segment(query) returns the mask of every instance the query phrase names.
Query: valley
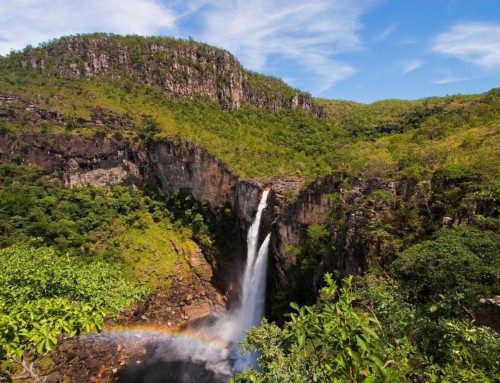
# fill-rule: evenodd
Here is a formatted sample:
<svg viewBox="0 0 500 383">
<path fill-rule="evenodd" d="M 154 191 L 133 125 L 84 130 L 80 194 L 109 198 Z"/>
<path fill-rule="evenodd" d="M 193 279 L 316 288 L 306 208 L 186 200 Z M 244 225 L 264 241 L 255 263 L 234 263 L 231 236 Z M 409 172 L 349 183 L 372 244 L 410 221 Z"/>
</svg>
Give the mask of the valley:
<svg viewBox="0 0 500 383">
<path fill-rule="evenodd" d="M 37 278 L 44 287 L 64 270 L 95 267 L 94 276 L 109 269 L 118 272 L 112 278 L 103 274 L 100 280 L 120 280 L 130 292 L 129 300 L 95 300 L 90 292 L 97 282 L 77 278 L 64 289 L 40 288 L 40 294 L 20 288 L 33 285 L 28 272 L 23 278 L 4 272 L 0 278 L 0 353 L 4 382 L 23 372 L 18 361 L 33 360 L 47 382 L 160 382 L 165 376 L 145 378 L 153 370 L 167 371 L 164 358 L 155 366 L 155 355 L 169 354 L 164 345 L 190 332 L 199 337 L 199 324 L 232 312 L 241 300 L 249 231 L 264 193 L 268 207 L 262 208 L 257 243 L 262 243 L 270 232 L 263 324 L 245 342 L 245 348 L 261 350 L 260 370 L 225 371 L 226 382 L 234 371 L 236 382 L 301 381 L 354 381 L 358 382 L 411 381 L 495 381 L 500 368 L 495 356 L 500 348 L 497 303 L 500 270 L 499 203 L 500 91 L 408 101 L 389 100 L 368 104 L 315 98 L 276 79 L 245 70 L 229 52 L 193 41 L 168 38 L 95 34 L 64 37 L 0 57 L 0 251 L 6 270 L 12 269 L 10 253 L 35 258 L 47 251 L 51 260 L 68 255 L 76 263 L 48 266 Z M 48 333 L 37 339 L 39 327 L 32 305 L 45 299 L 52 306 L 62 298 L 69 309 L 55 309 L 52 320 L 70 318 L 61 326 L 46 325 Z M 87 302 L 95 313 L 90 323 L 76 323 L 69 311 Z M 233 338 L 222 343 L 223 354 L 232 346 Z M 134 373 L 134 363 L 148 368 Z M 20 286 L 16 298 L 11 293 L 12 286 Z"/>
</svg>

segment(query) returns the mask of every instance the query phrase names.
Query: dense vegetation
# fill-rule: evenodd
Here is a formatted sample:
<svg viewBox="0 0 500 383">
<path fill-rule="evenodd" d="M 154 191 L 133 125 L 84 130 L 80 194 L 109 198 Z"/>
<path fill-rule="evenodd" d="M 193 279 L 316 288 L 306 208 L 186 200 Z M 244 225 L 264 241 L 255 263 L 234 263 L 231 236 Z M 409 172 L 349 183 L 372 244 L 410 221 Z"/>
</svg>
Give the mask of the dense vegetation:
<svg viewBox="0 0 500 383">
<path fill-rule="evenodd" d="M 373 272 L 357 279 L 354 285 L 351 279 L 344 280 L 341 289 L 337 289 L 333 280 L 329 275 L 316 304 L 300 307 L 293 302 L 294 312 L 289 315 L 289 321 L 281 328 L 264 320 L 259 328 L 251 330 L 244 344 L 247 350 L 260 350 L 262 354 L 259 359 L 260 372 L 244 371 L 235 381 L 269 382 L 496 382 L 500 373 L 500 337 L 497 332 L 474 323 L 473 312 L 482 296 L 498 293 L 498 276 L 500 272 L 500 239 L 498 234 L 463 228 L 440 231 L 434 240 L 412 246 L 400 254 L 388 274 Z"/>
<path fill-rule="evenodd" d="M 41 169 L 17 165 L 0 165 L 0 246 L 5 247 L 13 244 L 26 242 L 31 238 L 37 238 L 40 244 L 53 247 L 59 252 L 76 256 L 85 262 L 105 261 L 121 268 L 130 281 L 146 283 L 150 288 L 155 288 L 158 282 L 144 272 L 154 267 L 160 273 L 171 272 L 173 264 L 184 259 L 169 246 L 172 240 L 182 249 L 197 248 L 192 238 L 199 241 L 208 240 L 208 230 L 201 212 L 201 207 L 191 201 L 189 196 L 174 196 L 170 201 L 158 199 L 154 193 L 148 193 L 128 187 L 116 186 L 108 190 L 90 185 L 82 187 L 66 188 L 60 180 L 44 176 Z M 156 261 L 157 256 L 165 257 L 165 261 L 159 266 Z M 175 206 L 180 204 L 184 209 L 182 213 Z"/>
<path fill-rule="evenodd" d="M 2 310 L 0 317 L 0 357 L 33 357 L 53 349 L 59 336 L 63 333 L 69 336 L 78 335 L 81 331 L 100 330 L 105 314 L 112 315 L 118 313 L 134 300 L 140 298 L 146 291 L 142 288 L 133 286 L 126 282 L 117 269 L 101 262 L 86 264 L 74 257 L 57 253 L 53 248 L 40 247 L 36 248 L 30 245 L 20 244 L 0 250 L 0 306 Z"/>
<path fill-rule="evenodd" d="M 168 287 L 171 279 L 158 276 L 181 275 L 187 263 L 183 256 L 172 249 L 172 242 L 182 251 L 199 247 L 191 238 L 201 241 L 210 240 L 206 224 L 196 203 L 186 196 L 173 197 L 168 201 L 158 201 L 153 194 L 125 187 L 101 188 L 90 186 L 67 188 L 59 180 L 44 176 L 41 169 L 18 165 L 0 165 L 0 279 L 0 358 L 33 360 L 53 349 L 60 336 L 73 336 L 83 331 L 100 330 L 105 315 L 113 316 L 146 293 L 160 287 Z M 6 364 L 2 367 L 10 369 L 12 365 Z"/>
<path fill-rule="evenodd" d="M 415 264 L 406 271 L 405 279 L 410 280 L 418 268 L 429 268 L 429 259 L 422 257 L 427 246 L 439 247 L 438 254 L 457 256 L 458 249 L 465 245 L 460 237 L 444 238 L 438 244 L 430 245 L 427 241 L 432 240 L 441 230 L 445 221 L 449 227 L 464 225 L 478 229 L 477 240 L 468 239 L 470 248 L 465 257 L 484 256 L 484 250 L 474 244 L 496 240 L 500 226 L 499 211 L 500 185 L 497 180 L 483 181 L 472 172 L 465 172 L 459 167 L 449 167 L 436 172 L 431 180 L 406 179 L 399 183 L 399 195 L 390 184 L 378 183 L 381 188 L 363 195 L 356 191 L 356 187 L 367 187 L 365 183 L 348 178 L 334 177 L 327 182 L 340 182 L 340 190 L 325 196 L 332 205 L 332 210 L 326 215 L 324 224 L 307 226 L 304 245 L 296 248 L 290 247 L 286 250 L 295 256 L 297 261 L 289 270 L 292 279 L 303 281 L 289 290 L 281 289 L 274 291 L 271 313 L 272 319 L 279 320 L 291 300 L 304 304 L 313 304 L 317 297 L 317 292 L 322 286 L 324 272 L 330 272 L 338 282 L 346 275 L 345 259 L 349 257 L 363 257 L 354 261 L 364 269 L 387 269 L 412 246 L 419 245 L 408 257 L 414 259 Z M 460 273 L 479 273 L 486 278 L 488 274 L 484 271 L 492 265 L 485 264 L 479 268 L 475 265 L 465 269 L 457 268 L 455 277 L 460 278 Z M 488 283 L 499 277 L 494 274 Z M 347 239 L 350 235 L 350 243 L 347 251 Z M 497 293 L 491 290 L 485 296 Z M 441 272 L 447 271 L 448 264 Z"/>
<path fill-rule="evenodd" d="M 260 371 L 246 371 L 235 380 L 258 382 L 494 382 L 500 374 L 498 334 L 474 322 L 479 299 L 499 294 L 500 257 L 499 218 L 500 88 L 483 94 L 407 101 L 389 100 L 366 105 L 347 101 L 315 100 L 324 110 L 324 118 L 303 110 L 270 110 L 247 105 L 230 111 L 203 95 L 185 99 L 129 77 L 82 79 L 49 78 L 12 64 L 23 56 L 19 52 L 0 59 L 0 136 L 52 133 L 116 138 L 139 146 L 160 138 L 198 142 L 225 162 L 231 171 L 243 177 L 260 177 L 298 175 L 312 179 L 325 174 L 342 181 L 340 192 L 329 195 L 333 208 L 323 225 L 308 226 L 305 246 L 292 250 L 298 259 L 290 273 L 301 282 L 299 289 L 274 291 L 270 316 L 281 319 L 291 300 L 299 302 L 281 327 L 266 321 L 251 332 L 244 346 L 261 351 Z M 183 259 L 169 244 L 188 250 L 201 245 L 212 246 L 214 237 L 206 223 L 209 216 L 227 236 L 235 228 L 232 212 L 221 209 L 211 218 L 206 205 L 181 192 L 164 201 L 152 193 L 119 186 L 106 189 L 91 186 L 67 188 L 58 180 L 46 177 L 40 169 L 16 165 L 1 165 L 0 176 L 0 357 L 35 357 L 52 349 L 58 337 L 100 328 L 104 314 L 113 315 L 149 290 L 170 284 L 151 276 L 151 270 L 167 275 Z M 349 220 L 358 211 L 370 218 L 359 224 L 360 240 L 353 245 L 367 254 L 365 276 L 348 279 L 340 272 Z M 412 197 L 405 198 L 382 188 L 357 199 L 351 198 L 358 178 L 404 182 Z M 245 71 L 249 85 L 270 97 L 276 93 L 290 99 L 297 91 L 278 80 Z M 140 53 L 142 37 L 114 37 L 136 54 L 133 60 L 146 60 Z M 193 42 L 168 39 L 170 45 L 186 45 L 203 50 L 213 48 Z M 38 50 L 42 58 L 44 50 L 58 46 L 51 42 Z M 443 229 L 443 216 L 452 221 Z M 57 54 L 47 65 L 59 63 Z M 197 71 L 195 61 L 184 62 Z M 20 154 L 11 162 L 22 163 Z M 323 281 L 325 271 L 334 272 Z"/>
</svg>

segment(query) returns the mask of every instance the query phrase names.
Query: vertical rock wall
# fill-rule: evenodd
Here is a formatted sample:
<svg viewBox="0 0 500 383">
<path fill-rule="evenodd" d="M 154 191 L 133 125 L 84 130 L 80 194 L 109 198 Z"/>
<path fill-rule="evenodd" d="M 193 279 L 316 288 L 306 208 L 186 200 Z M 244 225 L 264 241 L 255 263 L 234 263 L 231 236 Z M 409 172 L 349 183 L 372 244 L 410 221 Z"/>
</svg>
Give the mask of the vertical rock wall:
<svg viewBox="0 0 500 383">
<path fill-rule="evenodd" d="M 246 104 L 275 111 L 283 109 L 301 109 L 308 110 L 318 115 L 323 115 L 323 109 L 315 104 L 309 95 L 296 90 L 279 80 L 245 70 L 236 58 L 227 51 L 194 41 L 162 37 L 123 36 L 99 34 L 65 37 L 47 44 L 39 48 L 30 48 L 20 52 L 12 53 L 7 60 L 0 60 L 0 66 L 15 67 L 23 67 L 51 77 L 76 79 L 111 78 L 138 80 L 142 83 L 156 87 L 174 98 L 193 98 L 199 96 L 205 96 L 217 102 L 225 109 L 236 109 Z"/>
</svg>

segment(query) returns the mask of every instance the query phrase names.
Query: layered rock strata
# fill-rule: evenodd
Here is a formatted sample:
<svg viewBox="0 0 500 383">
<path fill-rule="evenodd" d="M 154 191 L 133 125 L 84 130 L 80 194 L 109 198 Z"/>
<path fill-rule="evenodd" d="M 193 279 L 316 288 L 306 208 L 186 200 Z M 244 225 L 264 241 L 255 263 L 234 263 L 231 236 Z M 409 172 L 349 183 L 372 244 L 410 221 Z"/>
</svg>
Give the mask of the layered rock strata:
<svg viewBox="0 0 500 383">
<path fill-rule="evenodd" d="M 308 110 L 318 115 L 323 115 L 322 108 L 315 104 L 309 95 L 294 89 L 277 79 L 246 71 L 235 57 L 227 51 L 190 40 L 180 40 L 172 38 L 156 37 L 123 36 L 99 34 L 66 37 L 46 44 L 38 48 L 27 48 L 22 52 L 12 53 L 8 60 L 0 61 L 0 66 L 26 68 L 49 77 L 79 79 L 105 78 L 137 80 L 145 84 L 159 88 L 165 93 L 175 98 L 193 98 L 199 96 L 205 96 L 217 102 L 225 109 L 239 108 L 246 104 L 275 111 L 283 109 L 301 109 Z"/>
</svg>

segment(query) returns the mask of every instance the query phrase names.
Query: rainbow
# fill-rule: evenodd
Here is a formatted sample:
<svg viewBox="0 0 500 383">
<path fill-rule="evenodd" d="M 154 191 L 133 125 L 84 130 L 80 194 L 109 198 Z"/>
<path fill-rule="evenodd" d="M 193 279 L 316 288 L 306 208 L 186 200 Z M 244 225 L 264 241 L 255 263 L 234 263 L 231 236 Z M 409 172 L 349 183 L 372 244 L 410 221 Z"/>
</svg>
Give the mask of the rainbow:
<svg viewBox="0 0 500 383">
<path fill-rule="evenodd" d="M 144 338 L 149 338 L 160 341 L 163 340 L 171 340 L 182 343 L 186 345 L 206 347 L 218 352 L 227 352 L 229 345 L 221 340 L 205 334 L 201 331 L 197 331 L 189 328 L 183 329 L 173 328 L 157 324 L 142 324 L 133 326 L 121 327 L 117 326 L 106 328 L 102 333 L 90 335 L 93 337 L 109 337 Z"/>
</svg>

